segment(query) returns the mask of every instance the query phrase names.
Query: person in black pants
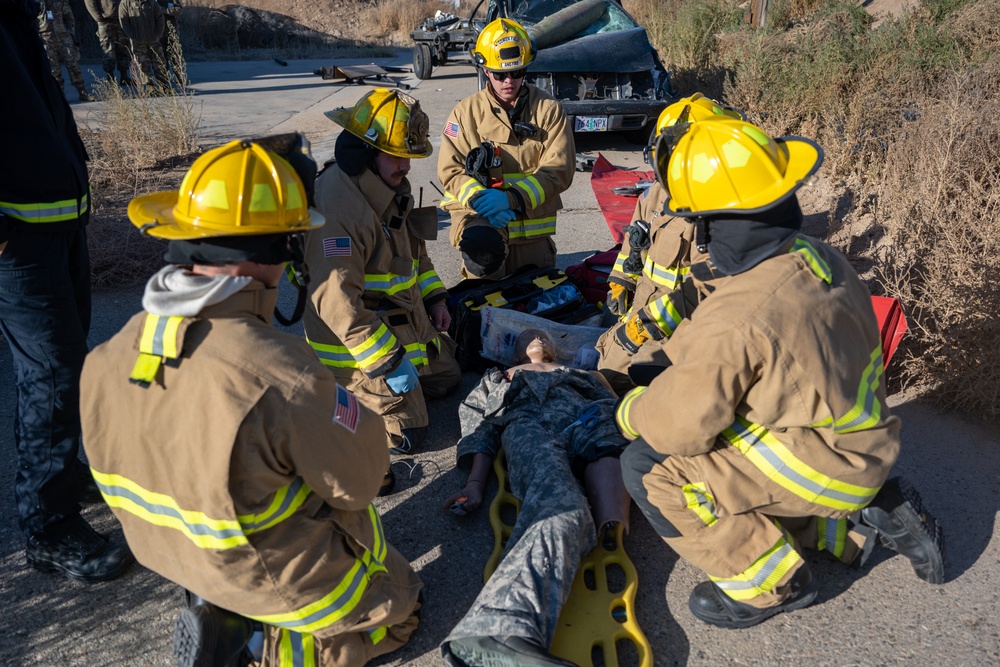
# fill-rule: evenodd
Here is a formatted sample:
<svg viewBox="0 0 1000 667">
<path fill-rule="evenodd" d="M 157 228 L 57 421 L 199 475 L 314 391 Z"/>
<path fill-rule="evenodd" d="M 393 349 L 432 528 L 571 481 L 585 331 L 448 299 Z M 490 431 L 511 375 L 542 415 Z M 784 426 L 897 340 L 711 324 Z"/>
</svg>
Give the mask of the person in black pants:
<svg viewBox="0 0 1000 667">
<path fill-rule="evenodd" d="M 67 102 L 51 74 L 44 48 L 35 26 L 40 7 L 32 0 L 0 0 L 0 88 L 5 94 L 0 107 L 0 146 L 5 154 L 0 161 L 0 331 L 11 349 L 17 394 L 14 434 L 17 457 L 15 491 L 20 527 L 25 536 L 27 561 L 34 567 L 84 581 L 104 581 L 122 575 L 135 560 L 126 545 L 110 543 L 80 516 L 80 501 L 101 499 L 87 468 L 77 458 L 80 446 L 79 381 L 85 355 L 91 314 L 90 273 L 85 227 L 89 219 L 90 199 L 86 152 Z"/>
</svg>

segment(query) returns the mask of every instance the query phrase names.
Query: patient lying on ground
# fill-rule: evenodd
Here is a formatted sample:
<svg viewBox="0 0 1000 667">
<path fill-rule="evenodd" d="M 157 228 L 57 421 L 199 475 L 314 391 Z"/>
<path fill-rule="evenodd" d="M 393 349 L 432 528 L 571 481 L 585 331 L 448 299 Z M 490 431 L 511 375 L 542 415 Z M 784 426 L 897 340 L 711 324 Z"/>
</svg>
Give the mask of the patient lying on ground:
<svg viewBox="0 0 1000 667">
<path fill-rule="evenodd" d="M 619 433 L 612 414 L 617 399 L 600 374 L 552 363 L 556 357 L 553 342 L 545 332 L 533 329 L 522 332 L 517 341 L 517 364 L 505 373 L 492 368 L 459 407 L 462 435 L 457 447 L 458 466 L 470 469 L 467 485 L 444 502 L 447 509 L 459 503 L 461 511 L 473 511 L 483 503 L 483 491 L 492 462 L 500 446 L 504 448 L 512 493 L 523 503 L 501 562 L 469 610 L 442 644 L 442 654 L 449 665 L 475 667 L 483 665 L 570 665 L 548 653 L 560 613 L 582 559 L 599 541 L 614 535 L 618 524 L 627 526 L 629 497 L 622 483 L 618 457 L 626 442 Z M 596 417 L 592 422 L 580 423 L 581 413 Z"/>
</svg>

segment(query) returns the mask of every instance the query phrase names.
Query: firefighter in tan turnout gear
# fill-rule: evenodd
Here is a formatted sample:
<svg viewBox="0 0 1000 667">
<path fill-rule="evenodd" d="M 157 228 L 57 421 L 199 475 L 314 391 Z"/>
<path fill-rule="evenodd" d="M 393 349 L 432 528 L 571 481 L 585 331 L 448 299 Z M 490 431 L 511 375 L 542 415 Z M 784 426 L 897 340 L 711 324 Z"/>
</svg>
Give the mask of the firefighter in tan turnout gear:
<svg viewBox="0 0 1000 667">
<path fill-rule="evenodd" d="M 194 605 L 182 612 L 174 634 L 174 650 L 180 666 L 240 664 L 253 619 L 264 627 L 263 665 L 308 665 L 355 667 L 405 644 L 416 627 L 421 583 L 405 558 L 388 544 L 373 500 L 388 464 L 381 418 L 367 410 L 325 370 L 305 341 L 271 326 L 286 261 L 306 283 L 301 234 L 322 224 L 322 217 L 308 209 L 304 184 L 288 161 L 256 143 L 236 141 L 204 153 L 192 166 L 178 191 L 155 193 L 133 199 L 128 216 L 148 234 L 169 240 L 166 266 L 147 282 L 141 311 L 118 334 L 88 355 L 82 381 L 83 432 L 87 454 L 100 490 L 122 524 L 128 542 L 143 565 L 186 588 Z"/>
<path fill-rule="evenodd" d="M 657 363 L 655 351 L 670 335 L 691 307 L 686 301 L 697 302 L 697 293 L 687 280 L 691 264 L 706 258 L 694 246 L 694 227 L 683 218 L 663 214 L 668 192 L 655 181 L 639 198 L 620 251 L 608 280 L 609 290 L 607 304 L 620 321 L 600 338 L 596 347 L 600 354 L 598 368 L 618 392 L 633 388 L 628 372 L 633 363 Z M 743 119 L 740 113 L 696 93 L 667 106 L 658 117 L 655 131 L 656 137 L 665 127 L 715 118 Z M 651 340 L 649 346 L 639 354 L 644 344 Z"/>
<path fill-rule="evenodd" d="M 431 154 L 427 117 L 413 98 L 394 90 L 376 89 L 359 100 L 353 108 L 334 109 L 325 115 L 344 128 L 335 144 L 335 161 L 316 181 L 316 206 L 326 218 L 326 225 L 307 240 L 306 257 L 312 273 L 309 304 L 303 321 L 306 336 L 323 363 L 367 407 L 385 418 L 389 449 L 398 454 L 414 453 L 426 436 L 428 417 L 425 398 L 439 398 L 455 388 L 461 377 L 453 342 L 445 333 L 452 322 L 447 305 L 447 293 L 426 251 L 426 241 L 437 237 L 437 215 L 435 207 L 418 207 L 407 179 L 411 158 L 425 158 Z"/>
<path fill-rule="evenodd" d="M 910 559 L 917 575 L 931 584 L 944 581 L 943 533 L 912 487 L 898 478 L 885 481 L 899 453 L 899 419 L 889 414 L 882 380 L 882 349 L 869 295 L 845 257 L 828 245 L 799 233 L 802 217 L 794 192 L 814 174 L 823 159 L 821 149 L 811 141 L 791 136 L 775 140 L 753 125 L 737 120 L 706 120 L 667 128 L 656 144 L 656 173 L 670 195 L 665 212 L 688 219 L 711 257 L 690 267 L 691 279 L 704 296 L 690 317 L 681 322 L 663 348 L 671 364 L 646 387 L 638 387 L 622 397 L 615 415 L 622 433 L 633 440 L 620 459 L 627 488 L 655 529 L 678 554 L 704 570 L 710 580 L 695 587 L 688 603 L 695 617 L 721 627 L 749 627 L 779 612 L 806 607 L 818 593 L 801 548 L 826 550 L 845 563 L 862 564 L 878 536 Z"/>
<path fill-rule="evenodd" d="M 555 266 L 556 250 L 552 237 L 556 232 L 556 212 L 562 206 L 560 194 L 570 186 L 575 172 L 575 150 L 572 129 L 559 103 L 542 90 L 523 81 L 535 54 L 531 39 L 523 27 L 513 20 L 502 18 L 489 23 L 479 34 L 472 56 L 477 66 L 482 69 L 487 86 L 457 104 L 444 126 L 438 165 L 438 177 L 446 191 L 442 207 L 452 215 L 451 243 L 462 252 L 464 277 L 499 279 L 526 265 Z"/>
</svg>

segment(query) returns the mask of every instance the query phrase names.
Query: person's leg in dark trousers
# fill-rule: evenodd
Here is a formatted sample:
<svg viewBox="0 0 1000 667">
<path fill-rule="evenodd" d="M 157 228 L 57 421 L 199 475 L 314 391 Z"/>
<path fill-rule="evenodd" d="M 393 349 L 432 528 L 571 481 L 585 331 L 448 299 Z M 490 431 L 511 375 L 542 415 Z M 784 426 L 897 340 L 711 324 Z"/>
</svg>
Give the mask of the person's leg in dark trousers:
<svg viewBox="0 0 1000 667">
<path fill-rule="evenodd" d="M 86 580 L 103 580 L 123 573 L 131 563 L 131 555 L 123 545 L 115 547 L 92 531 L 79 515 L 80 482 L 76 469 L 80 443 L 79 379 L 87 349 L 86 339 L 91 315 L 89 259 L 84 229 L 66 232 L 42 233 L 13 230 L 6 249 L 0 254 L 0 329 L 8 342 L 13 358 L 17 404 L 14 433 L 18 464 L 15 480 L 15 495 L 19 517 L 19 525 L 28 541 L 29 561 L 36 566 Z"/>
</svg>

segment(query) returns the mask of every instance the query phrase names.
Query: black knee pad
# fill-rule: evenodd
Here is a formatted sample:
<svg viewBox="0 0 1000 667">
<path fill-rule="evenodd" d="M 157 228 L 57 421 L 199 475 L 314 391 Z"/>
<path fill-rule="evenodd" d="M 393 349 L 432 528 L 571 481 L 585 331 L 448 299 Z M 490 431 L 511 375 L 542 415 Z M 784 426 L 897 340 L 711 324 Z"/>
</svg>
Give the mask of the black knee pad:
<svg viewBox="0 0 1000 667">
<path fill-rule="evenodd" d="M 475 226 L 466 228 L 462 234 L 458 247 L 462 253 L 466 269 L 471 274 L 476 277 L 483 277 L 492 274 L 501 268 L 506 257 L 507 248 L 502 235 L 499 231 L 489 226 Z"/>
<path fill-rule="evenodd" d="M 655 451 L 641 437 L 632 441 L 623 452 L 620 458 L 623 481 L 628 491 L 644 515 L 659 535 L 664 538 L 674 538 L 682 535 L 672 523 L 659 513 L 649 500 L 648 491 L 642 482 L 643 476 L 651 470 L 654 465 L 662 464 L 668 457 Z"/>
</svg>

